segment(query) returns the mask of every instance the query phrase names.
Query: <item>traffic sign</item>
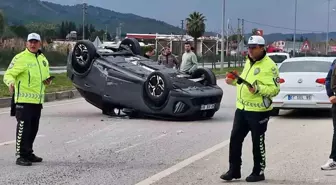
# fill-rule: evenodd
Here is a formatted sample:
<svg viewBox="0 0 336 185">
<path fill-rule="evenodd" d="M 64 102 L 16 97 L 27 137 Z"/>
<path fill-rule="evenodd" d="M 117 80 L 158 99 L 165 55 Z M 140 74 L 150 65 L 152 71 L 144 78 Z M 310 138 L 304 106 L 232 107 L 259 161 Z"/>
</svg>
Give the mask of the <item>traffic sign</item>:
<svg viewBox="0 0 336 185">
<path fill-rule="evenodd" d="M 304 52 L 310 51 L 310 46 L 308 41 L 306 41 L 302 44 L 301 51 L 306 51 Z"/>
</svg>

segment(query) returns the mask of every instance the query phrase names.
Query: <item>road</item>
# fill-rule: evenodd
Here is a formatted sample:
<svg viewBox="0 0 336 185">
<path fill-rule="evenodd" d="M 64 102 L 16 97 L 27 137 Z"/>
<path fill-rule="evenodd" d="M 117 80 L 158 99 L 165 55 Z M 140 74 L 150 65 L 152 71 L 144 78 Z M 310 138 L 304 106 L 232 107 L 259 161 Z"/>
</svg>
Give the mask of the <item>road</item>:
<svg viewBox="0 0 336 185">
<path fill-rule="evenodd" d="M 0 158 L 1 171 L 0 176 L 0 184 L 30 184 L 62 184 L 73 185 L 77 184 L 94 185 L 98 184 L 121 185 L 209 185 L 219 185 L 224 183 L 219 179 L 220 174 L 228 169 L 228 146 L 234 110 L 235 88 L 225 85 L 223 81 L 219 80 L 219 84 L 223 89 L 225 93 L 220 110 L 213 119 L 205 121 L 183 122 L 168 122 L 164 121 L 120 118 L 112 118 L 102 115 L 99 110 L 87 103 L 82 98 L 71 100 L 46 103 L 43 110 L 39 134 L 35 144 L 35 153 L 44 158 L 44 162 L 30 167 L 23 167 L 15 165 L 15 121 L 13 117 L 9 117 L 8 109 L 0 109 L 0 149 L 1 153 Z M 266 181 L 261 183 L 274 184 L 308 185 L 313 184 L 336 185 L 336 171 L 321 171 L 319 166 L 327 161 L 331 144 L 332 124 L 328 112 L 314 112 L 282 112 L 282 116 L 271 119 L 266 137 L 266 152 L 267 158 Z M 245 141 L 243 152 L 243 179 L 247 176 L 252 168 L 251 140 L 249 134 Z M 244 179 L 234 184 L 247 184 Z"/>
</svg>

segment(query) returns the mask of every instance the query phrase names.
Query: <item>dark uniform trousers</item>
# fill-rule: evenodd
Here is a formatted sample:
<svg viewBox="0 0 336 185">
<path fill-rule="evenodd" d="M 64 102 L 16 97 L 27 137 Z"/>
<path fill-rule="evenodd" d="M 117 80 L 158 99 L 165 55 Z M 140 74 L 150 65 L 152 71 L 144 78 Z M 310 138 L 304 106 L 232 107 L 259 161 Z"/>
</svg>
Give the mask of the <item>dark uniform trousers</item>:
<svg viewBox="0 0 336 185">
<path fill-rule="evenodd" d="M 329 158 L 334 160 L 335 162 L 336 160 L 336 104 L 332 104 L 332 113 L 333 129 L 333 135 L 332 144 L 331 153 Z"/>
<path fill-rule="evenodd" d="M 237 109 L 235 113 L 234 121 L 230 139 L 230 149 L 229 156 L 230 168 L 233 170 L 240 170 L 242 159 L 241 160 L 243 142 L 249 131 L 251 131 L 252 140 L 253 144 L 253 152 L 254 164 L 253 173 L 258 174 L 262 173 L 266 167 L 265 150 L 265 133 L 267 129 L 267 125 L 269 120 L 270 113 L 269 111 L 265 112 L 254 112 Z"/>
<path fill-rule="evenodd" d="M 41 114 L 42 104 L 33 104 L 19 103 L 17 104 L 16 105 L 16 117 L 17 121 L 16 140 L 16 156 L 19 156 L 24 158 L 29 156 L 29 155 L 33 154 L 33 144 L 39 128 L 39 122 Z"/>
</svg>

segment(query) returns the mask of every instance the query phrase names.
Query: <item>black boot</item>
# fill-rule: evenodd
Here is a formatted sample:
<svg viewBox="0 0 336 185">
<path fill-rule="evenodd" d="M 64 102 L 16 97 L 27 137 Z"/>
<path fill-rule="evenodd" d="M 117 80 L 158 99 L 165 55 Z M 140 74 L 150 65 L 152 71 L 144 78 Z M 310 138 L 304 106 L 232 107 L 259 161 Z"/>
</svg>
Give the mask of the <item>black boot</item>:
<svg viewBox="0 0 336 185">
<path fill-rule="evenodd" d="M 16 163 L 17 165 L 26 166 L 31 166 L 32 164 L 33 163 L 26 158 L 19 157 L 18 159 L 17 157 Z"/>
<path fill-rule="evenodd" d="M 34 154 L 31 154 L 27 159 L 32 162 L 42 162 L 43 158 L 39 157 Z"/>
<path fill-rule="evenodd" d="M 230 169 L 230 170 L 220 176 L 221 179 L 226 181 L 230 181 L 234 179 L 239 179 L 241 178 L 241 174 L 240 170 L 236 170 Z"/>
<path fill-rule="evenodd" d="M 264 173 L 260 174 L 261 173 L 253 173 L 249 175 L 246 179 L 247 182 L 256 182 L 265 180 L 265 176 Z"/>
</svg>

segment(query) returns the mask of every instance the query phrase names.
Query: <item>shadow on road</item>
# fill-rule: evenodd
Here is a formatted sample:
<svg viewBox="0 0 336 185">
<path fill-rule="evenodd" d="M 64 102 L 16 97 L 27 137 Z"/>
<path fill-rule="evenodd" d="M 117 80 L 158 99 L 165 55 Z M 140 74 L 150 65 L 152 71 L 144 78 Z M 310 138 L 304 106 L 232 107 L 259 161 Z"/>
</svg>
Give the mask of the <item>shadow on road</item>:
<svg viewBox="0 0 336 185">
<path fill-rule="evenodd" d="M 279 117 L 286 119 L 326 119 L 330 118 L 331 120 L 331 110 L 288 110 L 280 112 L 280 113 Z"/>
</svg>

